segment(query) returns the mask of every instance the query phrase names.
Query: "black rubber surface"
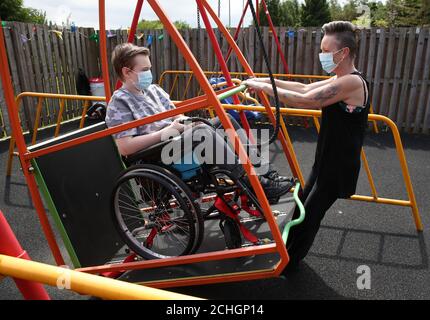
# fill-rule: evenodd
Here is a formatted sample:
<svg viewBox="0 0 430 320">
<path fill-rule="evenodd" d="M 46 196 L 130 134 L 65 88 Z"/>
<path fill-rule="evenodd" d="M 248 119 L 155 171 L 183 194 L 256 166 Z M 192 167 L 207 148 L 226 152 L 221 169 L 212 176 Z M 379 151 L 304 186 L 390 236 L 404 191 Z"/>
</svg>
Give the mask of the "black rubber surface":
<svg viewBox="0 0 430 320">
<path fill-rule="evenodd" d="M 345 200 L 338 200 L 328 212 L 324 220 L 314 245 L 298 271 L 285 279 L 272 279 L 172 289 L 172 290 L 206 298 L 234 299 L 430 299 L 429 245 L 430 237 L 429 191 L 430 171 L 430 136 L 402 134 L 402 138 L 414 189 L 424 226 L 424 232 L 417 233 L 414 225 L 410 208 Z M 5 175 L 7 152 L 7 144 L 1 144 L 0 149 L 0 206 L 17 235 L 23 246 L 34 260 L 54 264 L 53 259 L 42 233 L 21 172 L 15 158 L 13 176 L 7 180 Z M 366 152 L 379 195 L 383 197 L 406 199 L 407 197 L 393 140 L 389 132 L 368 135 L 365 141 Z M 293 127 L 289 130 L 303 173 L 308 174 L 314 158 L 316 135 L 315 130 Z M 361 290 L 357 289 L 357 268 L 362 265 L 367 265 L 371 271 L 371 290 Z M 0 283 L 0 299 L 22 299 L 11 278 L 6 279 Z M 279 145 L 271 148 L 271 161 L 279 168 L 281 173 L 288 175 L 290 171 Z M 49 291 L 54 299 L 88 299 L 75 294 L 50 288 Z M 364 170 L 362 169 L 356 193 L 370 195 L 370 190 Z M 219 235 L 209 234 L 208 239 Z"/>
</svg>

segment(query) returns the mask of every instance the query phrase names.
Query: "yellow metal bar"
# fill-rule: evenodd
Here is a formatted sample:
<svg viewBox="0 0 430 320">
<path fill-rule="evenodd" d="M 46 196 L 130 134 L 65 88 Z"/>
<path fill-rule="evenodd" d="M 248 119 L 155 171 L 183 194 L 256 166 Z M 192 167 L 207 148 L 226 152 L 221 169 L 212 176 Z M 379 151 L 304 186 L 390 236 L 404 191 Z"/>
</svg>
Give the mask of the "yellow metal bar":
<svg viewBox="0 0 430 320">
<path fill-rule="evenodd" d="M 43 105 L 43 99 L 60 99 L 61 102 L 63 102 L 63 109 L 64 107 L 64 100 L 74 100 L 85 101 L 84 110 L 84 115 L 86 112 L 85 105 L 91 101 L 105 101 L 105 97 L 90 96 L 76 95 L 54 94 L 50 93 L 28 92 L 22 92 L 15 99 L 18 110 L 24 97 L 33 97 L 38 98 L 38 102 L 36 112 L 35 123 L 34 123 L 32 139 L 31 144 L 35 144 L 37 137 L 37 133 L 40 128 L 40 123 L 41 113 Z M 11 135 L 9 150 L 6 173 L 7 177 L 11 175 L 13 157 L 14 155 L 15 141 Z M 80 128 L 82 128 L 85 120 L 85 116 L 81 119 Z M 57 122 L 56 135 L 57 136 L 59 131 L 58 124 L 58 120 Z M 58 115 L 62 115 L 61 111 Z"/>
<path fill-rule="evenodd" d="M 378 197 L 375 184 L 374 183 L 373 177 L 370 170 L 366 155 L 365 154 L 364 150 L 362 147 L 361 153 L 361 157 L 363 161 L 363 165 L 365 169 L 371 189 L 372 194 L 375 199 Z"/>
<path fill-rule="evenodd" d="M 184 92 L 182 96 L 182 100 L 186 100 L 184 99 L 188 96 L 187 95 L 191 81 L 192 80 L 193 74 L 191 74 L 188 81 L 187 82 Z"/>
<path fill-rule="evenodd" d="M 314 124 L 316 128 L 317 132 L 319 132 L 320 128 L 320 124 L 318 118 L 314 116 L 311 118 L 313 118 Z"/>
<path fill-rule="evenodd" d="M 379 130 L 377 125 L 377 121 L 375 120 L 373 120 L 373 125 L 374 131 L 375 133 L 379 133 Z M 373 107 L 372 103 L 371 105 L 370 103 L 370 108 L 369 112 L 372 114 L 374 114 Z"/>
<path fill-rule="evenodd" d="M 11 176 L 12 164 L 14 154 L 15 144 L 15 140 L 12 135 L 11 137 L 9 147 L 8 155 L 7 168 L 6 172 L 6 176 L 9 177 Z"/>
<path fill-rule="evenodd" d="M 423 227 L 417 204 L 411 181 L 404 151 L 399 132 L 395 123 L 387 117 L 376 114 L 369 114 L 368 119 L 371 121 L 381 121 L 387 124 L 391 129 L 395 143 L 398 156 L 409 200 L 410 201 L 396 200 L 389 200 L 390 204 L 407 205 L 411 207 L 416 228 L 418 231 L 422 231 Z M 306 116 L 321 117 L 321 111 L 319 110 L 295 109 L 287 108 L 281 108 L 280 113 L 297 116 Z M 265 108 L 257 106 L 231 105 L 227 104 L 223 104 L 224 109 L 247 110 L 265 112 Z M 375 201 L 374 197 L 362 198 L 357 198 L 357 196 L 352 196 L 351 199 L 357 200 L 370 201 L 369 198 L 374 202 L 387 203 L 382 201 L 389 201 L 382 198 L 377 198 L 378 201 Z M 273 111 L 276 108 L 272 108 Z"/>
<path fill-rule="evenodd" d="M 62 99 L 60 101 L 60 107 L 58 115 L 56 127 L 54 135 L 54 137 L 58 137 L 60 129 L 62 117 L 63 116 L 64 106 L 65 101 L 66 100 Z"/>
<path fill-rule="evenodd" d="M 368 179 L 372 194 L 375 200 L 377 197 L 377 193 L 373 178 L 369 167 L 367 159 L 363 148 L 361 151 L 361 157 L 363 161 L 363 163 Z M 320 129 L 320 125 L 318 120 L 315 116 L 311 118 L 313 118 L 316 129 L 319 134 Z"/>
<path fill-rule="evenodd" d="M 89 295 L 111 300 L 135 300 L 139 299 L 146 300 L 201 300 L 200 298 L 139 285 L 72 270 L 27 260 L 12 257 L 4 255 L 0 255 L 0 274 L 20 279 L 37 282 L 64 289 L 69 289 L 84 295 Z"/>
<path fill-rule="evenodd" d="M 300 167 L 291 142 L 289 138 L 289 136 L 285 122 L 283 117 L 281 114 L 280 119 L 280 123 L 281 129 L 283 133 L 286 138 L 288 146 L 292 155 L 291 159 L 296 167 L 297 169 L 298 178 L 300 182 L 301 186 L 305 186 L 305 181 Z"/>
<path fill-rule="evenodd" d="M 36 143 L 37 133 L 38 129 L 39 129 L 41 113 L 42 111 L 43 102 L 43 98 L 41 97 L 39 97 L 36 111 L 36 115 L 33 130 L 32 140 L 31 144 L 35 144 Z M 17 105 L 19 105 L 18 103 Z"/>
<path fill-rule="evenodd" d="M 90 106 L 90 102 L 91 101 L 87 100 L 84 102 L 83 109 L 81 116 L 81 120 L 80 123 L 79 128 L 83 128 L 85 122 L 85 118 L 88 108 L 89 104 Z"/>
<path fill-rule="evenodd" d="M 381 198 L 379 197 L 375 198 L 371 196 L 358 195 L 354 195 L 349 198 L 352 200 L 362 201 L 367 202 L 371 202 L 385 204 L 401 206 L 413 207 L 411 201 L 395 199 L 385 198 Z"/>
<path fill-rule="evenodd" d="M 176 75 L 174 80 L 173 84 L 169 93 L 169 96 L 171 96 L 176 85 L 178 81 L 178 76 L 180 75 Z"/>
</svg>

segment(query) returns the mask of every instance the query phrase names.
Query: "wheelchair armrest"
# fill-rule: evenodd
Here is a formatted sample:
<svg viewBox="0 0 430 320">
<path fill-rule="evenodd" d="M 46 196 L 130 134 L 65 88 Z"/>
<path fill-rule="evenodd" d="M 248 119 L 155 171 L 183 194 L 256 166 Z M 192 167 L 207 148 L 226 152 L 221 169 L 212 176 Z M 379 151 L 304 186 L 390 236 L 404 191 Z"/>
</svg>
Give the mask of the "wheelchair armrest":
<svg viewBox="0 0 430 320">
<path fill-rule="evenodd" d="M 171 139 L 166 140 L 155 144 L 147 148 L 141 150 L 133 154 L 124 157 L 124 159 L 127 165 L 131 165 L 135 163 L 140 160 L 142 160 L 145 162 L 156 162 L 160 161 L 161 151 L 163 147 L 173 140 L 180 138 L 180 136 L 178 136 Z"/>
</svg>

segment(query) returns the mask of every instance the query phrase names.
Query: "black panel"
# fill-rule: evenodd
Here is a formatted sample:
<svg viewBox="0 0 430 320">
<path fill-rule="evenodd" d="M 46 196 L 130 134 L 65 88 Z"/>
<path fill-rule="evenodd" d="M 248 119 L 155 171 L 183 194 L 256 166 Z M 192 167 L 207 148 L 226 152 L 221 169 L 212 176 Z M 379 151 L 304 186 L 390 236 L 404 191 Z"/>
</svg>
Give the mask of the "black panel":
<svg viewBox="0 0 430 320">
<path fill-rule="evenodd" d="M 37 158 L 37 163 L 59 214 L 82 266 L 96 265 L 105 263 L 113 258 L 123 244 L 112 222 L 111 215 L 110 197 L 116 180 L 123 168 L 121 161 L 112 138 L 109 136 Z M 28 148 L 32 151 L 89 134 L 106 128 L 105 124 L 101 123 L 84 129 Z"/>
</svg>

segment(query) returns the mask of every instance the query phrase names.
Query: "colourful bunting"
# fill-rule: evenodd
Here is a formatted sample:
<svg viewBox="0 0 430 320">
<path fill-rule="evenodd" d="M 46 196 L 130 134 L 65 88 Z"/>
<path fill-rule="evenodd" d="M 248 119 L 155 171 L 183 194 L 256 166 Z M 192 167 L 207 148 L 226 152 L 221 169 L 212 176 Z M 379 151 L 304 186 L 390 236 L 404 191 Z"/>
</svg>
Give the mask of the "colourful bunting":
<svg viewBox="0 0 430 320">
<path fill-rule="evenodd" d="M 63 35 L 62 31 L 54 30 L 49 30 L 49 32 L 51 32 L 55 33 L 58 37 L 59 39 L 63 40 L 62 34 Z"/>
</svg>

